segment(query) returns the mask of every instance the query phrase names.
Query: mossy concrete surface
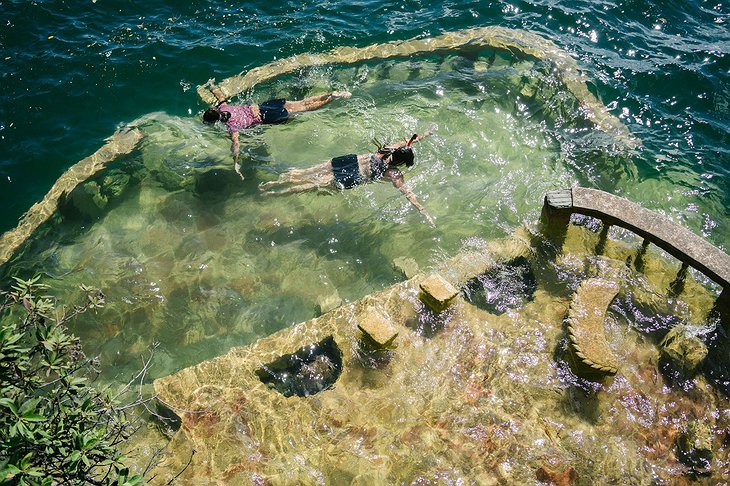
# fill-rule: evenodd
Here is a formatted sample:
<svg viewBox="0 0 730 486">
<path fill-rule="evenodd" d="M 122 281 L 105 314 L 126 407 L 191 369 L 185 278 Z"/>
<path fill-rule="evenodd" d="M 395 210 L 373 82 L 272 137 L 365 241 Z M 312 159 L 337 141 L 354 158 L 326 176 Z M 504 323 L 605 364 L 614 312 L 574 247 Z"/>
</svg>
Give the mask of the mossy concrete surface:
<svg viewBox="0 0 730 486">
<path fill-rule="evenodd" d="M 615 317 L 607 319 L 605 339 L 621 365 L 610 384 L 587 382 L 574 375 L 561 356 L 567 344 L 564 323 L 575 288 L 597 269 L 609 280 L 627 276 L 623 253 L 632 249 L 610 240 L 601 259 L 576 251 L 593 237 L 584 228 L 571 228 L 574 251 L 555 262 L 541 259 L 539 247 L 530 246 L 528 232 L 486 244 L 483 250 L 461 254 L 427 271 L 439 274 L 457 289 L 495 264 L 527 256 L 539 281 L 533 300 L 498 316 L 472 305 L 458 295 L 450 308 L 436 316 L 418 298 L 425 273 L 278 333 L 154 382 L 155 394 L 181 417 L 181 426 L 169 444 L 163 461 L 157 468 L 153 484 L 164 484 L 178 474 L 175 484 L 402 484 L 461 481 L 467 484 L 530 484 L 541 477 L 563 476 L 567 482 L 639 484 L 683 480 L 685 469 L 674 453 L 677 438 L 691 419 L 713 423 L 708 438 L 715 443 L 708 475 L 712 480 L 727 481 L 728 450 L 712 417 L 730 405 L 700 374 L 684 388 L 667 387 L 657 367 L 658 347 L 629 326 L 617 324 Z M 331 336 L 342 354 L 342 371 L 334 385 L 312 396 L 286 396 L 261 382 L 255 371 L 280 357 L 319 342 Z M 375 311 L 399 334 L 389 359 L 375 366 L 365 359 L 359 345 L 359 322 Z M 657 296 L 655 271 L 666 273 L 666 267 L 649 258 L 642 286 Z M 603 311 L 617 290 L 611 285 L 600 285 Z M 437 318 L 433 333 L 423 332 Z M 697 300 L 701 306 L 709 296 Z"/>
</svg>

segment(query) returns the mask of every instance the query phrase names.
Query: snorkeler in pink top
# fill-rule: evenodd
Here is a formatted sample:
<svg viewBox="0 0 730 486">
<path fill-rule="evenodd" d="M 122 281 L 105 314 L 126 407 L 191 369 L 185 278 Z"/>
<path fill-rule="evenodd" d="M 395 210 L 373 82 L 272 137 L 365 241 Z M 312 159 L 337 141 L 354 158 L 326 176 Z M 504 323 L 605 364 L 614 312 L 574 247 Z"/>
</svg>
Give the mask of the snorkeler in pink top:
<svg viewBox="0 0 730 486">
<path fill-rule="evenodd" d="M 226 124 L 232 140 L 232 151 L 235 170 L 243 180 L 238 161 L 240 148 L 238 131 L 261 124 L 270 124 L 283 123 L 296 113 L 315 110 L 338 98 L 349 98 L 351 93 L 344 91 L 309 97 L 302 100 L 288 101 L 284 99 L 272 99 L 258 105 L 228 105 L 224 94 L 216 86 L 210 90 L 218 101 L 217 105 L 206 110 L 203 115 L 203 121 L 211 124 L 219 121 Z"/>
</svg>

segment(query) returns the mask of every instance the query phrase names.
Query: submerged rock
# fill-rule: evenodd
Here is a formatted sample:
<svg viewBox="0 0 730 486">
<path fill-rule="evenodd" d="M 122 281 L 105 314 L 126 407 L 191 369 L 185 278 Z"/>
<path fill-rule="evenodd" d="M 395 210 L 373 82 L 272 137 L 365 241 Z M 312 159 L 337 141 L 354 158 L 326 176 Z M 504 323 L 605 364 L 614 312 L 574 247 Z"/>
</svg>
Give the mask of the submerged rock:
<svg viewBox="0 0 730 486">
<path fill-rule="evenodd" d="M 71 194 L 71 201 L 76 210 L 83 215 L 90 217 L 97 217 L 101 215 L 106 207 L 108 200 L 105 196 L 101 194 L 100 186 L 95 181 L 91 181 L 77 187 Z"/>
<path fill-rule="evenodd" d="M 698 369 L 708 354 L 708 350 L 706 346 L 700 338 L 693 334 L 691 329 L 687 326 L 683 325 L 678 325 L 671 329 L 660 343 L 660 347 L 663 358 L 667 360 L 686 378 L 691 377 Z"/>
<path fill-rule="evenodd" d="M 713 437 L 712 431 L 709 425 L 705 422 L 697 420 L 690 423 L 682 434 L 677 438 L 678 458 L 691 470 L 692 474 L 709 474 L 713 455 L 713 449 L 712 445 Z"/>
<path fill-rule="evenodd" d="M 342 300 L 336 288 L 333 293 L 326 295 L 321 295 L 317 297 L 316 311 L 318 315 L 324 314 L 338 307 L 342 304 Z"/>
<path fill-rule="evenodd" d="M 574 483 L 578 480 L 578 475 L 574 468 L 569 466 L 563 470 L 554 470 L 546 466 L 542 466 L 536 470 L 536 479 L 541 482 L 547 483 L 558 486 L 567 486 Z"/>
<path fill-rule="evenodd" d="M 401 272 L 405 277 L 409 279 L 416 275 L 419 271 L 419 267 L 417 262 L 413 258 L 407 257 L 398 257 L 393 260 L 393 268 Z"/>
</svg>

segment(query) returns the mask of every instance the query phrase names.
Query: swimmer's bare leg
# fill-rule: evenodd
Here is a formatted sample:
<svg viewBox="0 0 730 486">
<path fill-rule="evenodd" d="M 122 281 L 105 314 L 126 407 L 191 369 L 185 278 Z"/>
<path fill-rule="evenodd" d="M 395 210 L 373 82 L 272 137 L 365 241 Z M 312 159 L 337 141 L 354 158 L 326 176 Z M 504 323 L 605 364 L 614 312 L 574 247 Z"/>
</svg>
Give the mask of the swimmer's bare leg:
<svg viewBox="0 0 730 486">
<path fill-rule="evenodd" d="M 263 191 L 278 187 L 287 185 L 287 181 L 277 180 L 273 180 L 275 181 L 271 181 L 260 183 L 259 185 L 259 189 Z"/>
<path fill-rule="evenodd" d="M 339 98 L 347 99 L 351 97 L 351 93 L 347 91 L 341 91 L 339 92 L 333 92 L 326 94 L 309 97 L 302 100 L 286 101 L 284 107 L 288 112 L 293 113 L 315 110 Z"/>
<path fill-rule="evenodd" d="M 318 185 L 313 183 L 308 183 L 306 184 L 296 185 L 284 189 L 278 190 L 269 190 L 262 193 L 265 195 L 283 195 L 296 193 L 314 191 L 322 188 Z M 262 185 L 258 186 L 263 189 Z"/>
<path fill-rule="evenodd" d="M 284 186 L 304 184 L 308 183 L 308 180 L 303 180 L 299 178 L 294 175 L 287 173 L 285 173 L 280 175 L 278 179 L 272 181 L 264 182 L 259 184 L 259 188 L 263 190 L 268 189 Z"/>
</svg>

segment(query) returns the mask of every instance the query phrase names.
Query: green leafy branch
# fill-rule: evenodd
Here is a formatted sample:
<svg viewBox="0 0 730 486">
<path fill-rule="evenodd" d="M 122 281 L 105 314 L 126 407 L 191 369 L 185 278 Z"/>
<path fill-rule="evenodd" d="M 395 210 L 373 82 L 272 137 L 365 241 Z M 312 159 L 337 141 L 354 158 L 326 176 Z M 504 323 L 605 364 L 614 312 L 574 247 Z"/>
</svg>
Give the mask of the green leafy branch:
<svg viewBox="0 0 730 486">
<path fill-rule="evenodd" d="M 135 422 L 127 415 L 134 403 L 120 403 L 120 394 L 100 391 L 90 385 L 88 377 L 95 372 L 95 361 L 84 356 L 79 338 L 69 333 L 66 324 L 79 314 L 102 307 L 106 299 L 101 291 L 83 286 L 84 302 L 75 306 L 59 305 L 52 296 L 47 295 L 48 288 L 37 276 L 26 281 L 16 277 L 10 290 L 0 294 L 0 483 L 26 485 L 76 484 L 109 485 L 135 485 L 142 481 L 141 475 L 131 475 L 118 448 L 136 429 Z"/>
</svg>

